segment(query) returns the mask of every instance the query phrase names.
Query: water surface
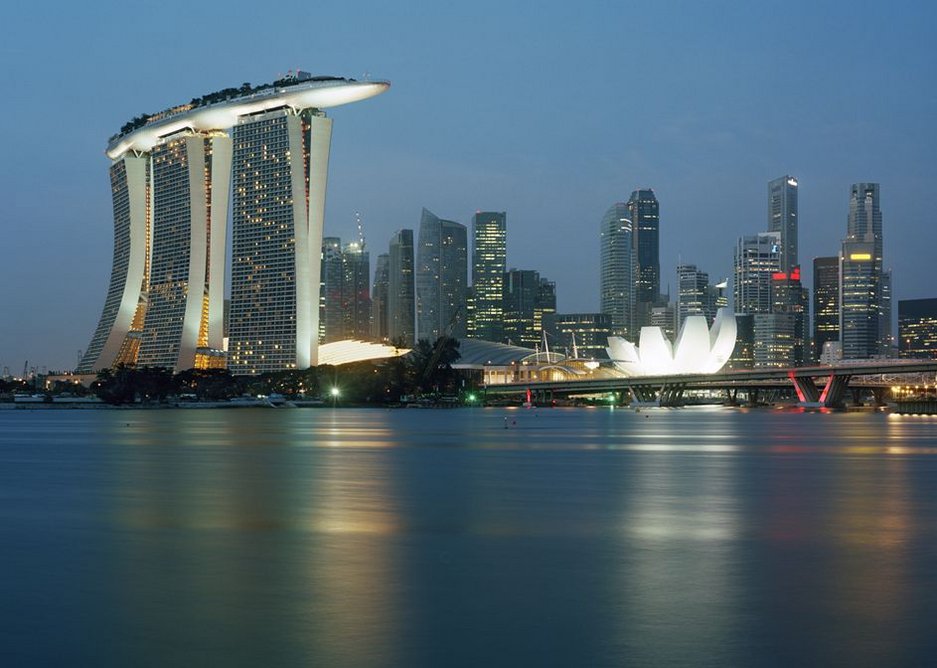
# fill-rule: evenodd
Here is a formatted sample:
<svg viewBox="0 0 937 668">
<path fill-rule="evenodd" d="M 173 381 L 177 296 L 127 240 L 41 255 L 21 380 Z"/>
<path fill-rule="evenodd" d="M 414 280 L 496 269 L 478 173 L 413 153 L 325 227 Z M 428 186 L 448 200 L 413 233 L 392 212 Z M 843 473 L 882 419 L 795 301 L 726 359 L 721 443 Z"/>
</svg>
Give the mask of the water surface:
<svg viewBox="0 0 937 668">
<path fill-rule="evenodd" d="M 926 665 L 937 649 L 937 420 L 869 414 L 821 414 L 693 408 L 680 410 L 544 409 L 379 410 L 317 409 L 0 411 L 0 617 L 1 665 L 192 666 L 647 665 Z"/>
</svg>

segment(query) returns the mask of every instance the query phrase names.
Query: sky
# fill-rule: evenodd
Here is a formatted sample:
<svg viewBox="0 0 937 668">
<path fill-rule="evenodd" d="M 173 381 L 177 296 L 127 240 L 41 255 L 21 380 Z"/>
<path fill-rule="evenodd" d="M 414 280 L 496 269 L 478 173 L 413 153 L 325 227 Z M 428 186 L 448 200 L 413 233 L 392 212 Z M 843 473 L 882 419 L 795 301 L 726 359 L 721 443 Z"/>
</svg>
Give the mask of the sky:
<svg viewBox="0 0 937 668">
<path fill-rule="evenodd" d="M 0 170 L 0 368 L 19 374 L 24 364 L 50 369 L 72 369 L 98 322 L 111 269 L 113 224 L 105 142 L 125 121 L 228 86 L 271 81 L 291 68 L 332 75 L 389 79 L 393 87 L 379 97 L 328 111 L 334 122 L 325 227 L 327 236 L 355 237 L 355 212 L 360 211 L 373 263 L 397 228 L 417 228 L 421 207 L 468 225 L 475 210 L 507 211 L 509 268 L 534 269 L 556 282 L 560 312 L 599 310 L 599 223 L 605 210 L 637 188 L 652 187 L 660 200 L 662 285 L 674 284 L 677 263 L 695 263 L 714 278 L 730 275 L 736 238 L 767 229 L 767 181 L 789 173 L 799 179 L 800 260 L 810 285 L 812 257 L 836 254 L 845 231 L 849 185 L 862 180 L 881 183 L 886 267 L 893 267 L 896 298 L 937 297 L 932 260 L 937 241 L 933 200 L 937 175 L 937 44 L 932 37 L 937 5 L 926 2 L 578 2 L 253 2 L 67 3 L 56 1 L 7 6 L 0 30 L 0 82 L 3 92 Z"/>
</svg>

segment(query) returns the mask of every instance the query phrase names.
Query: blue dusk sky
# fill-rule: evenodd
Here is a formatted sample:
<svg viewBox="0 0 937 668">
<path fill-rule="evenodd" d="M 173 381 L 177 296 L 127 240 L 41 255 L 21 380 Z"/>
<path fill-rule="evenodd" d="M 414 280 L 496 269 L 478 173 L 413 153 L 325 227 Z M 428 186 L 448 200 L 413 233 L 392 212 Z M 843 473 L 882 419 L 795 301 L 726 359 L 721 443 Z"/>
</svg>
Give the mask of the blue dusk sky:
<svg viewBox="0 0 937 668">
<path fill-rule="evenodd" d="M 674 284 L 677 261 L 697 264 L 714 278 L 729 275 L 736 237 L 765 230 L 767 181 L 789 173 L 800 181 L 800 259 L 810 284 L 812 257 L 835 254 L 845 230 L 849 184 L 858 181 L 881 182 L 886 267 L 893 268 L 897 298 L 937 297 L 932 258 L 937 244 L 933 199 L 937 175 L 937 40 L 937 4 L 926 2 L 433 2 L 168 2 L 8 3 L 0 28 L 3 150 L 0 159 L 0 367 L 19 373 L 25 361 L 51 369 L 72 368 L 98 321 L 110 273 L 113 229 L 105 141 L 127 120 L 227 86 L 270 81 L 290 69 L 354 77 L 387 78 L 393 85 L 386 95 L 330 111 L 334 124 L 325 234 L 354 237 L 354 211 L 361 211 L 373 263 L 395 229 L 418 226 L 421 206 L 468 225 L 474 210 L 508 211 L 508 266 L 536 270 L 557 282 L 559 311 L 597 311 L 599 222 L 606 208 L 638 187 L 653 187 L 660 201 L 662 284 Z"/>
</svg>

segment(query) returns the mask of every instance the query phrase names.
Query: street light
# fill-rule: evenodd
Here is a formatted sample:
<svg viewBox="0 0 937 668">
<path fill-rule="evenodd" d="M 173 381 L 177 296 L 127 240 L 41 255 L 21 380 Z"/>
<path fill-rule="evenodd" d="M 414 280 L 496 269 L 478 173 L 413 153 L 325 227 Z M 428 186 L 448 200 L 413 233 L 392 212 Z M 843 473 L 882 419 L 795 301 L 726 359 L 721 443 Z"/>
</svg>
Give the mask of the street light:
<svg viewBox="0 0 937 668">
<path fill-rule="evenodd" d="M 333 407 L 335 406 L 340 395 L 340 388 L 333 386 L 330 391 L 333 401 Z"/>
</svg>

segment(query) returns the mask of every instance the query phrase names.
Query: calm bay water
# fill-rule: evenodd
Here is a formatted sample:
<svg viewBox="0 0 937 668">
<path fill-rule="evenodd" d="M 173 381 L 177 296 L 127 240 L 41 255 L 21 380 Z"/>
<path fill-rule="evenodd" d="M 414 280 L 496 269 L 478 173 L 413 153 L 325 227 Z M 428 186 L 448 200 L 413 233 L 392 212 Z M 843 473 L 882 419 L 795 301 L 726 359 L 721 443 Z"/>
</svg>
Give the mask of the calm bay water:
<svg viewBox="0 0 937 668">
<path fill-rule="evenodd" d="M 933 665 L 937 641 L 937 419 L 689 408 L 635 413 L 621 409 L 298 410 L 0 411 L 0 665 L 192 666 L 637 665 Z"/>
</svg>

